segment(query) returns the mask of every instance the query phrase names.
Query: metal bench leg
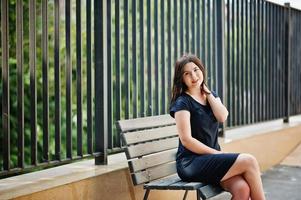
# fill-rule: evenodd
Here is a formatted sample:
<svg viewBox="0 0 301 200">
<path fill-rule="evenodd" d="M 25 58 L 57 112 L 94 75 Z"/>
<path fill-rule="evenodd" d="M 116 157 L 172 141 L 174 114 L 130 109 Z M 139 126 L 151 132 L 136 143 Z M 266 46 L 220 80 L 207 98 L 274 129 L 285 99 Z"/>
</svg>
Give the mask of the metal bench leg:
<svg viewBox="0 0 301 200">
<path fill-rule="evenodd" d="M 183 200 L 187 200 L 186 199 L 188 193 L 188 190 L 186 190 L 184 195 Z"/>
<path fill-rule="evenodd" d="M 201 197 L 200 192 L 198 189 L 196 190 L 197 200 L 205 200 L 205 199 Z"/>
<path fill-rule="evenodd" d="M 147 200 L 148 198 L 148 194 L 149 196 L 150 189 L 146 189 L 146 190 L 143 200 Z"/>
</svg>

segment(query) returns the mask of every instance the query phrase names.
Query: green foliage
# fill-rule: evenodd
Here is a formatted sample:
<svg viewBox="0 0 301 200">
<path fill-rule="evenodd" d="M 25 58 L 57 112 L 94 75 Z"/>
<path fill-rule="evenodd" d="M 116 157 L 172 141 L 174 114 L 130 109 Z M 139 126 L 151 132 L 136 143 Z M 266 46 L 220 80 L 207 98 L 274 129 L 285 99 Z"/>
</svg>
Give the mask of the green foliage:
<svg viewBox="0 0 301 200">
<path fill-rule="evenodd" d="M 21 114 L 17 109 L 17 71 L 16 48 L 16 1 L 9 1 L 9 57 L 10 111 L 10 138 L 11 168 L 17 167 L 17 159 L 18 151 L 17 147 L 18 135 L 18 123 L 17 116 Z M 30 86 L 30 77 L 29 54 L 33 50 L 29 48 L 29 17 L 29 5 L 28 0 L 23 0 L 23 70 L 24 92 L 24 144 L 25 164 L 30 166 L 31 150 L 31 118 L 32 108 L 30 102 L 31 95 Z M 37 97 L 36 101 L 37 121 L 36 127 L 37 135 L 37 142 L 38 162 L 44 162 L 42 155 L 43 139 L 43 92 L 42 65 L 42 2 L 39 0 L 36 3 L 36 20 L 35 24 L 36 44 L 35 66 L 36 70 L 36 91 Z M 50 160 L 54 160 L 55 138 L 55 128 L 54 115 L 55 111 L 54 68 L 54 1 L 49 1 L 47 10 L 48 14 L 48 63 L 49 71 L 48 75 L 49 83 L 49 150 Z M 63 7 L 62 5 L 60 10 L 59 33 L 59 42 L 61 81 L 60 87 L 61 103 L 61 157 L 63 160 L 66 156 L 66 75 L 65 71 L 66 67 L 66 57 L 65 14 Z M 76 86 L 76 25 L 75 21 L 76 11 L 75 13 L 76 5 L 72 0 L 71 23 L 71 40 L 72 84 L 72 133 L 73 155 L 76 155 L 77 112 L 76 104 L 76 97 L 78 88 Z M 82 66 L 82 88 L 83 136 L 83 153 L 87 154 L 86 143 L 86 90 L 86 33 L 85 6 L 81 6 L 82 14 L 81 26 L 82 30 L 81 38 L 82 42 L 81 60 Z M 0 165 L 2 162 L 2 150 L 3 135 L 1 130 L 0 139 Z M 2 99 L 2 78 L 0 79 L 0 99 Z M 2 114 L 0 116 L 0 126 L 2 130 Z M 0 75 L 2 76 L 2 66 L 1 66 Z M 2 105 L 0 107 L 0 113 L 2 113 Z M 0 47 L 0 52 L 2 56 L 2 50 Z"/>
</svg>

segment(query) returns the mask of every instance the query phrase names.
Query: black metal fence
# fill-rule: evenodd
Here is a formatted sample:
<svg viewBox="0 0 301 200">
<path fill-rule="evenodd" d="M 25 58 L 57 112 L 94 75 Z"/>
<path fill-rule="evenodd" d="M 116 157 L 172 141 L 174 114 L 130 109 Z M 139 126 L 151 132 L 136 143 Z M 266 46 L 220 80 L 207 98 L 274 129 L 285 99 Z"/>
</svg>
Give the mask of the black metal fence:
<svg viewBox="0 0 301 200">
<path fill-rule="evenodd" d="M 214 1 L 206 0 L 151 0 L 63 1 L 31 0 L 27 1 L 17 0 L 15 4 L 7 0 L 1 0 L 1 78 L 0 105 L 1 144 L 0 153 L 1 177 L 39 167 L 65 163 L 95 155 L 97 164 L 106 163 L 107 152 L 122 150 L 120 137 L 116 131 L 115 124 L 116 120 L 168 113 L 174 61 L 184 53 L 194 53 L 202 59 L 207 69 L 209 87 L 217 92 L 226 104 L 230 112 L 226 128 L 281 118 L 288 120 L 289 116 L 301 113 L 301 73 L 300 60 L 301 42 L 299 37 L 301 20 L 300 11 L 261 0 Z"/>
<path fill-rule="evenodd" d="M 301 86 L 300 81 L 301 74 L 300 59 L 300 40 L 298 36 L 301 24 L 300 11 L 290 8 L 288 3 L 286 6 L 281 6 L 265 1 L 236 1 L 231 4 L 228 0 L 226 6 L 226 29 L 225 33 L 226 45 L 226 84 L 227 94 L 226 101 L 230 114 L 226 125 L 230 127 L 282 118 L 287 120 L 289 115 L 293 115 L 300 114 L 300 91 L 297 89 Z"/>
</svg>

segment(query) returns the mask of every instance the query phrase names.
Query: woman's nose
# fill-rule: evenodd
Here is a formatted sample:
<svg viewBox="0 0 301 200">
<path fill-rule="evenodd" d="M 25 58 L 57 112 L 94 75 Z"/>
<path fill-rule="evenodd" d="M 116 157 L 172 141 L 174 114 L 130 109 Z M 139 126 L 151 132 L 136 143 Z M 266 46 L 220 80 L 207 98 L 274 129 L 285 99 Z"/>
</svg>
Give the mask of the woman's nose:
<svg viewBox="0 0 301 200">
<path fill-rule="evenodd" d="M 193 72 L 191 75 L 192 79 L 196 79 L 197 77 L 196 73 Z"/>
</svg>

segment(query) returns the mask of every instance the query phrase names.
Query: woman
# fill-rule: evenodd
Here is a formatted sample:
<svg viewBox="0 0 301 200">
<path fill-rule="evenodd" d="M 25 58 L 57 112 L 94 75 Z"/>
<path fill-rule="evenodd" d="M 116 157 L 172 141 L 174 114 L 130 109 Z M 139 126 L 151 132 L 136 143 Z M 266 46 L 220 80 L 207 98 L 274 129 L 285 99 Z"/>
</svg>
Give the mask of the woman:
<svg viewBox="0 0 301 200">
<path fill-rule="evenodd" d="M 200 59 L 193 55 L 184 55 L 175 63 L 175 70 L 170 111 L 171 116 L 175 118 L 176 123 L 180 140 L 177 155 L 177 172 L 181 179 L 189 181 L 198 181 L 221 185 L 225 190 L 231 192 L 233 200 L 247 200 L 250 198 L 253 200 L 264 200 L 265 198 L 262 185 L 259 166 L 255 158 L 251 155 L 247 154 L 225 153 L 222 152 L 218 143 L 218 122 L 222 123 L 227 119 L 228 111 L 221 101 L 217 94 L 209 90 L 205 83 L 206 77 L 205 69 Z"/>
</svg>

